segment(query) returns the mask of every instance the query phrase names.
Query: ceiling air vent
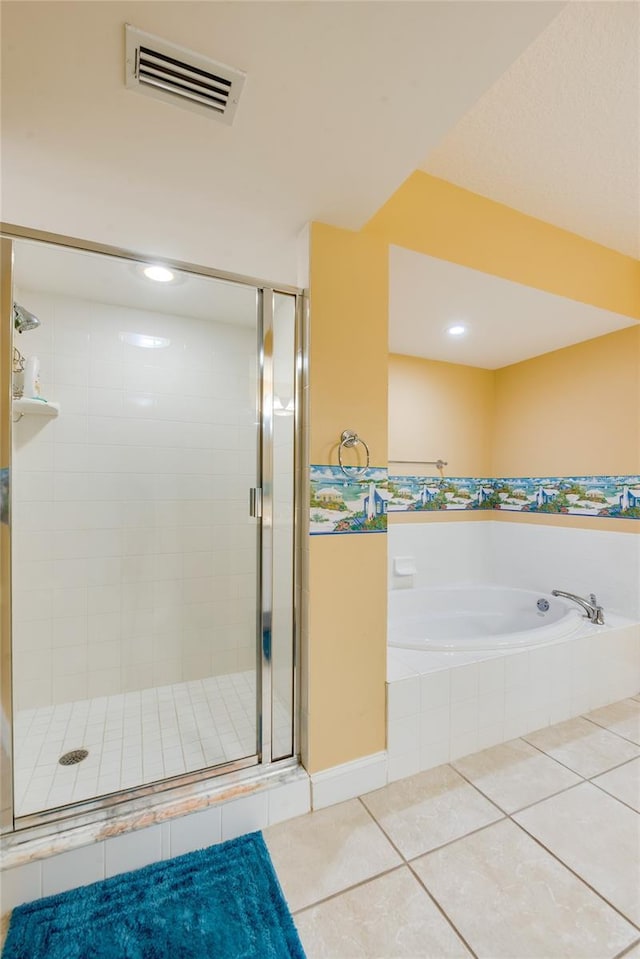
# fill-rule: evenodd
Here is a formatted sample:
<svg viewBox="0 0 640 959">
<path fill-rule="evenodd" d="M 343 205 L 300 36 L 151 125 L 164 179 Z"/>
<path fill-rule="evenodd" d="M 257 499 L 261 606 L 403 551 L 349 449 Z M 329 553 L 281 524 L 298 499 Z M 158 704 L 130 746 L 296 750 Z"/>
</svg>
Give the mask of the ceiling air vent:
<svg viewBox="0 0 640 959">
<path fill-rule="evenodd" d="M 137 91 L 194 111 L 207 114 L 228 125 L 232 123 L 246 75 L 240 71 L 205 57 L 155 36 L 141 31 L 127 24 L 125 28 L 126 50 L 126 86 Z"/>
</svg>

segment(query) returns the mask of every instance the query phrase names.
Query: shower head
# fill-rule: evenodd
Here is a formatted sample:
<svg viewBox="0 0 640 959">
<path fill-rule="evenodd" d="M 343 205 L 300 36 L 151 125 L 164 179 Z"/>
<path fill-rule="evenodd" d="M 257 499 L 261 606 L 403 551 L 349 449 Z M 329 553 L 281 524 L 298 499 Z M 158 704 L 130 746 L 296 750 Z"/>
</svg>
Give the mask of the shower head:
<svg viewBox="0 0 640 959">
<path fill-rule="evenodd" d="M 13 306 L 14 316 L 14 326 L 18 333 L 26 332 L 37 328 L 40 324 L 40 320 L 33 314 L 20 305 L 14 302 Z"/>
</svg>

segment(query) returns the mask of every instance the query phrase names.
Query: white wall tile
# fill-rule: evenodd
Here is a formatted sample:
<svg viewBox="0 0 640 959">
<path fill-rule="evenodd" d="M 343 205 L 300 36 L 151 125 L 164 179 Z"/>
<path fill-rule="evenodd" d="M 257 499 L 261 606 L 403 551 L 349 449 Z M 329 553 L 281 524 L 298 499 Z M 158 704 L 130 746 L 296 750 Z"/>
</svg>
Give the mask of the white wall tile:
<svg viewBox="0 0 640 959">
<path fill-rule="evenodd" d="M 474 663 L 466 665 L 460 666 L 451 669 L 451 675 L 450 679 L 451 687 L 451 704 L 460 703 L 478 696 L 478 664 Z"/>
<path fill-rule="evenodd" d="M 222 837 L 222 815 L 220 806 L 216 806 L 171 820 L 170 824 L 170 856 L 176 856 L 209 846 L 221 841 Z"/>
<path fill-rule="evenodd" d="M 395 556 L 414 556 L 418 572 L 415 578 L 415 587 L 444 585 L 449 583 L 486 582 L 491 579 L 486 560 L 489 540 L 488 523 L 470 522 L 391 525 L 388 531 L 389 584 L 392 588 L 396 585 L 393 573 L 393 560 Z"/>
<path fill-rule="evenodd" d="M 3 915 L 18 905 L 38 899 L 42 896 L 42 867 L 41 862 L 35 862 L 5 870 L 0 875 L 0 910 Z"/>
<path fill-rule="evenodd" d="M 268 824 L 268 798 L 266 791 L 226 803 L 222 806 L 222 839 L 227 840 L 243 834 L 265 828 Z"/>
<path fill-rule="evenodd" d="M 246 522 L 246 487 L 255 483 L 255 424 L 240 432 L 239 426 L 255 377 L 254 336 L 243 329 L 45 294 L 38 296 L 42 327 L 33 333 L 51 398 L 61 401 L 61 416 L 47 425 L 24 419 L 15 430 L 14 553 L 16 623 L 48 620 L 40 641 L 34 630 L 25 633 L 25 653 L 52 644 L 59 650 L 88 640 L 95 654 L 86 658 L 84 684 L 78 679 L 78 653 L 67 685 L 60 670 L 46 683 L 40 673 L 27 679 L 30 703 L 40 690 L 44 705 L 70 688 L 105 694 L 132 687 L 129 665 L 136 665 L 136 676 L 142 681 L 144 661 L 133 664 L 125 654 L 133 639 L 156 642 L 156 673 L 145 672 L 146 682 L 174 682 L 215 669 L 227 671 L 246 661 L 246 636 L 237 629 L 253 613 L 255 586 L 241 594 L 213 582 L 212 577 L 251 576 L 255 573 L 255 526 Z M 122 342 L 119 333 L 130 328 L 168 337 L 172 346 L 157 356 Z M 229 641 L 214 661 L 207 633 L 213 627 Z M 151 621 L 133 620 L 129 613 L 156 608 L 160 613 Z M 224 394 L 217 403 L 195 404 L 187 395 L 213 397 L 218 391 Z M 175 648 L 167 649 L 163 633 L 174 632 Z M 188 650 L 182 640 L 189 632 L 193 638 Z M 215 610 L 211 604 L 215 595 L 223 601 Z M 214 378 L 213 356 L 221 369 Z M 16 650 L 20 652 L 20 632 L 16 632 Z M 237 478 L 246 466 L 246 479 Z M 131 588 L 140 584 L 139 597 Z"/>
<path fill-rule="evenodd" d="M 421 759 L 420 750 L 414 745 L 410 750 L 396 755 L 389 755 L 388 760 L 388 782 L 394 782 L 415 774 L 421 769 Z"/>
<path fill-rule="evenodd" d="M 389 721 L 399 720 L 409 716 L 416 716 L 420 710 L 420 681 L 417 677 L 397 681 L 387 686 L 387 708 Z"/>
<path fill-rule="evenodd" d="M 105 844 L 101 842 L 78 848 L 46 859 L 42 861 L 42 896 L 53 895 L 80 886 L 95 882 L 105 878 Z"/>
<path fill-rule="evenodd" d="M 449 761 L 450 755 L 449 738 L 448 735 L 446 739 L 435 742 L 422 745 L 420 749 L 420 769 L 424 770 L 436 767 Z"/>
<path fill-rule="evenodd" d="M 160 825 L 156 825 L 130 832 L 125 835 L 111 838 L 105 841 L 105 876 L 107 877 L 138 868 L 160 860 L 162 856 L 162 829 Z"/>
<path fill-rule="evenodd" d="M 547 593 L 556 587 L 584 596 L 594 591 L 606 610 L 634 618 L 640 617 L 640 537 L 608 530 L 599 530 L 595 519 L 592 529 L 570 529 L 559 527 L 517 523 L 491 523 L 492 557 L 496 581 L 508 586 L 540 590 Z"/>
<path fill-rule="evenodd" d="M 309 777 L 305 774 L 295 781 L 268 790 L 268 823 L 272 825 L 308 813 L 311 808 L 311 783 Z"/>
<path fill-rule="evenodd" d="M 450 701 L 450 693 L 451 671 L 448 669 L 428 673 L 420 677 L 420 710 L 423 712 L 429 709 L 448 705 Z"/>
<path fill-rule="evenodd" d="M 414 556 L 418 567 L 415 586 L 435 586 L 453 583 L 490 583 L 549 592 L 554 588 L 561 588 L 582 595 L 595 592 L 605 609 L 636 619 L 640 617 L 640 537 L 608 530 L 599 530 L 595 519 L 592 529 L 578 529 L 513 522 L 464 522 L 392 525 L 388 533 L 389 582 L 392 589 L 396 584 L 392 569 L 394 556 Z"/>
<path fill-rule="evenodd" d="M 420 715 L 419 740 L 420 746 L 424 746 L 439 742 L 448 741 L 450 733 L 451 718 L 449 705 L 423 710 Z"/>
</svg>

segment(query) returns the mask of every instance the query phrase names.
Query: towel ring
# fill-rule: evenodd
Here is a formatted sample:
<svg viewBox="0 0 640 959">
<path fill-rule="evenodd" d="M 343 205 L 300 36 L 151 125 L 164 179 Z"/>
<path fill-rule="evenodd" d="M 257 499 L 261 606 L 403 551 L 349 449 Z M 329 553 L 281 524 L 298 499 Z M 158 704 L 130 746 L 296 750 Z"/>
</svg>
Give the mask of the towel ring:
<svg viewBox="0 0 640 959">
<path fill-rule="evenodd" d="M 364 474 L 369 467 L 370 461 L 370 456 L 369 449 L 365 441 L 359 437 L 355 431 L 348 430 L 344 430 L 341 435 L 341 440 L 338 449 L 338 459 L 340 468 L 345 475 L 350 476 L 359 476 Z M 348 467 L 343 464 L 342 459 L 342 448 L 353 448 L 359 444 L 363 444 L 366 452 L 366 465 L 362 467 Z"/>
</svg>

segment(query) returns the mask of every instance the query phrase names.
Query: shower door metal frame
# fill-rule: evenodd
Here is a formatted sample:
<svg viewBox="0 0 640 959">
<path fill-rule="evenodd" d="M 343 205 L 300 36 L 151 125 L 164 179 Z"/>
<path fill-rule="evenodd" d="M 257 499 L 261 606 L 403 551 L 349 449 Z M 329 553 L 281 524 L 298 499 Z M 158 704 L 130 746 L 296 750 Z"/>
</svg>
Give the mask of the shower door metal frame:
<svg viewBox="0 0 640 959">
<path fill-rule="evenodd" d="M 13 338 L 12 331 L 13 301 L 13 245 L 11 240 L 0 236 L 0 318 L 11 317 L 10 322 L 0 322 L 0 469 L 7 472 L 8 521 L 0 523 L 0 834 L 12 830 L 14 821 L 13 808 L 13 732 L 12 642 L 11 543 L 11 501 L 12 399 Z"/>
<path fill-rule="evenodd" d="M 304 501 L 300 482 L 303 475 L 301 455 L 303 423 L 301 417 L 306 362 L 298 363 L 307 346 L 303 328 L 305 291 L 292 285 L 278 284 L 193 263 L 0 222 L 0 251 L 3 271 L 0 307 L 0 345 L 2 349 L 0 377 L 0 467 L 10 468 L 12 424 L 11 406 L 12 268 L 13 240 L 45 243 L 82 252 L 94 253 L 135 262 L 158 262 L 176 270 L 251 287 L 257 291 L 258 381 L 258 410 L 260 426 L 258 441 L 258 479 L 262 489 L 262 514 L 258 537 L 259 575 L 257 599 L 257 652 L 256 671 L 262 693 L 257 697 L 256 754 L 230 762 L 31 815 L 16 817 L 13 805 L 13 723 L 11 669 L 12 652 L 11 609 L 10 548 L 11 525 L 1 531 L 4 544 L 0 557 L 1 624 L 0 649 L 2 680 L 0 687 L 0 718 L 3 722 L 1 754 L 2 802 L 0 810 L 0 832 L 8 842 L 13 833 L 22 842 L 42 835 L 53 823 L 65 828 L 82 823 L 96 822 L 113 815 L 113 805 L 143 805 L 149 797 L 186 788 L 208 780 L 217 786 L 222 776 L 263 767 L 271 773 L 299 765 L 299 636 L 301 588 L 301 553 L 300 504 Z M 292 756 L 272 762 L 272 675 L 271 646 L 273 563 L 273 475 L 273 301 L 277 292 L 295 297 L 295 318 L 294 371 L 295 393 L 293 544 L 294 555 L 292 593 L 293 620 L 292 651 Z"/>
</svg>

